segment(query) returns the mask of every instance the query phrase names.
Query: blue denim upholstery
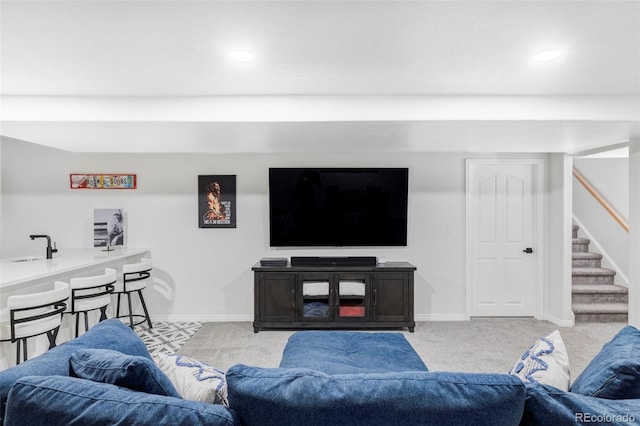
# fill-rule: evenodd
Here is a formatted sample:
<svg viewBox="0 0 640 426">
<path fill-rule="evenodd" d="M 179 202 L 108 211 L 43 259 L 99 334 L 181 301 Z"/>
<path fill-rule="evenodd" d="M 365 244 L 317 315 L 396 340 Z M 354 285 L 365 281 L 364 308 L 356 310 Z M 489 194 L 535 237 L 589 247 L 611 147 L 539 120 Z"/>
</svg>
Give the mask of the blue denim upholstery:
<svg viewBox="0 0 640 426">
<path fill-rule="evenodd" d="M 573 426 L 578 424 L 611 425 L 640 425 L 640 399 L 630 400 L 612 400 L 582 395 L 576 393 L 563 391 L 551 386 L 536 384 L 527 384 L 527 393 L 524 413 L 521 424 L 525 426 L 551 425 L 558 426 Z"/>
<path fill-rule="evenodd" d="M 280 365 L 281 368 L 306 368 L 330 374 L 367 373 L 378 373 L 409 371 L 428 371 L 426 366 L 402 333 L 375 333 L 344 331 L 302 331 L 292 334 L 285 347 Z"/>
<path fill-rule="evenodd" d="M 295 332 L 287 345 L 280 368 L 261 368 L 237 365 L 229 369 L 226 375 L 230 408 L 137 391 L 109 384 L 71 377 L 70 359 L 80 357 L 84 348 L 116 350 L 115 358 L 130 359 L 134 357 L 146 369 L 151 358 L 144 344 L 127 326 L 114 319 L 99 323 L 83 336 L 61 345 L 38 357 L 0 373 L 0 396 L 2 400 L 2 415 L 8 425 L 126 424 L 147 425 L 213 424 L 282 425 L 414 425 L 522 425 L 633 424 L 640 425 L 640 399 L 608 399 L 562 391 L 550 386 L 522 383 L 517 377 L 504 374 L 429 372 L 401 333 L 330 332 Z M 573 387 L 591 392 L 591 387 L 606 395 L 617 392 L 633 396 L 637 390 L 638 330 L 627 326 L 603 349 Z M 120 381 L 120 372 L 116 371 L 115 377 Z M 94 372 L 86 376 L 96 379 Z M 103 351 L 85 351 L 89 354 Z"/>
<path fill-rule="evenodd" d="M 94 425 L 179 426 L 208 425 L 233 425 L 239 423 L 234 413 L 222 405 L 197 402 L 170 397 L 133 391 L 108 384 L 94 382 L 77 378 L 52 376 L 48 377 L 29 376 L 21 379 L 13 386 L 9 394 L 6 424 L 11 426 Z"/>
<path fill-rule="evenodd" d="M 238 414 L 244 425 L 312 426 L 317 425 L 383 426 L 418 425 L 468 425 L 483 426 L 518 425 L 523 412 L 525 396 L 525 385 L 518 378 L 504 374 L 482 374 L 412 371 L 385 373 L 369 373 L 328 375 L 320 372 L 302 368 L 259 368 L 236 364 L 226 372 L 230 407 Z"/>
<path fill-rule="evenodd" d="M 588 365 L 582 373 L 573 383 L 570 390 L 575 393 L 609 399 L 640 399 L 640 331 L 632 326 L 626 326 L 614 336 L 612 340 L 603 346 L 602 350 Z"/>
<path fill-rule="evenodd" d="M 7 396 L 11 387 L 15 381 L 24 376 L 50 376 L 55 375 L 68 376 L 70 372 L 69 360 L 72 354 L 79 349 L 86 348 L 106 348 L 116 350 L 125 354 L 141 356 L 152 359 L 145 345 L 130 328 L 117 319 L 110 319 L 99 323 L 84 334 L 77 338 L 62 344 L 37 357 L 6 370 L 0 372 L 0 420 L 4 418 Z"/>
<path fill-rule="evenodd" d="M 180 398 L 179 394 L 170 380 L 153 361 L 145 357 L 128 355 L 123 354 L 117 351 L 106 349 L 82 349 L 72 354 L 70 361 L 73 376 L 98 382 L 111 384 L 142 392 Z"/>
</svg>

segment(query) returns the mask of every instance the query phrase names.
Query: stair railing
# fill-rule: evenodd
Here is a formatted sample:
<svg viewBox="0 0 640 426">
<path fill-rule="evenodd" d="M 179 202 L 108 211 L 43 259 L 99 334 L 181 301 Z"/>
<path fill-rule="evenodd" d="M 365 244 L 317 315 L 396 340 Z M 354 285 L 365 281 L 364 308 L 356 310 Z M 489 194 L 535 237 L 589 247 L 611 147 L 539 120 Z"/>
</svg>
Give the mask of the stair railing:
<svg viewBox="0 0 640 426">
<path fill-rule="evenodd" d="M 629 230 L 629 226 L 626 220 L 617 212 L 615 208 L 610 205 L 604 198 L 587 180 L 574 166 L 573 171 L 573 175 L 584 187 L 596 200 L 612 217 L 628 234 Z"/>
</svg>

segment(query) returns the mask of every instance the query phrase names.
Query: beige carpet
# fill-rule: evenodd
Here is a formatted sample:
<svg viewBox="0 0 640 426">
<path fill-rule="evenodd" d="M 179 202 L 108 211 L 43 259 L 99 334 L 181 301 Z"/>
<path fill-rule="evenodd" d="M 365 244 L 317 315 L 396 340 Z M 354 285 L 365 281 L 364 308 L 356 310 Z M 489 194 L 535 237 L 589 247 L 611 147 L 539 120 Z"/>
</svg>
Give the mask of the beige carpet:
<svg viewBox="0 0 640 426">
<path fill-rule="evenodd" d="M 431 371 L 507 372 L 527 348 L 537 339 L 558 329 L 566 345 L 570 362 L 572 380 L 576 378 L 588 363 L 613 336 L 627 324 L 619 323 L 598 324 L 582 323 L 572 327 L 559 327 L 549 322 L 525 318 L 475 318 L 469 321 L 441 322 L 418 322 L 414 333 L 398 330 L 383 331 L 403 333 Z M 283 349 L 292 331 L 261 331 L 255 335 L 251 322 L 238 322 L 226 323 L 205 323 L 177 352 L 205 362 L 224 370 L 237 363 L 266 367 L 278 367 Z"/>
</svg>

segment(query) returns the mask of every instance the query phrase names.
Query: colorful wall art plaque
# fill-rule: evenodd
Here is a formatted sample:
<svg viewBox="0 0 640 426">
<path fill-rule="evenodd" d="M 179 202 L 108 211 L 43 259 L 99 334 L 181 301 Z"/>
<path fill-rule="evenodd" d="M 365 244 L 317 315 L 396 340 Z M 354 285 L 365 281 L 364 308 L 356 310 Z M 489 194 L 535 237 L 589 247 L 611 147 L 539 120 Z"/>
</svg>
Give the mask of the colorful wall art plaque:
<svg viewBox="0 0 640 426">
<path fill-rule="evenodd" d="M 136 189 L 136 174 L 70 174 L 70 185 L 71 189 Z"/>
</svg>

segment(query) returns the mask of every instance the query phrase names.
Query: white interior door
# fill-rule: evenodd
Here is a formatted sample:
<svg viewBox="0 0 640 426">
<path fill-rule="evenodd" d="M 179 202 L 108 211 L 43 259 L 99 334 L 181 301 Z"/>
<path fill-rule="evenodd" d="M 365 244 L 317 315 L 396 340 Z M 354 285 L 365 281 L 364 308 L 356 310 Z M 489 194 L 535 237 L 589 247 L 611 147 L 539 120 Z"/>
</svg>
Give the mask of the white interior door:
<svg viewBox="0 0 640 426">
<path fill-rule="evenodd" d="M 468 166 L 468 246 L 469 261 L 468 290 L 470 294 L 470 316 L 534 316 L 539 275 L 537 258 L 539 245 L 537 227 L 537 212 L 539 202 L 537 198 L 536 179 L 537 162 L 504 161 L 495 162 L 469 161 Z"/>
</svg>

